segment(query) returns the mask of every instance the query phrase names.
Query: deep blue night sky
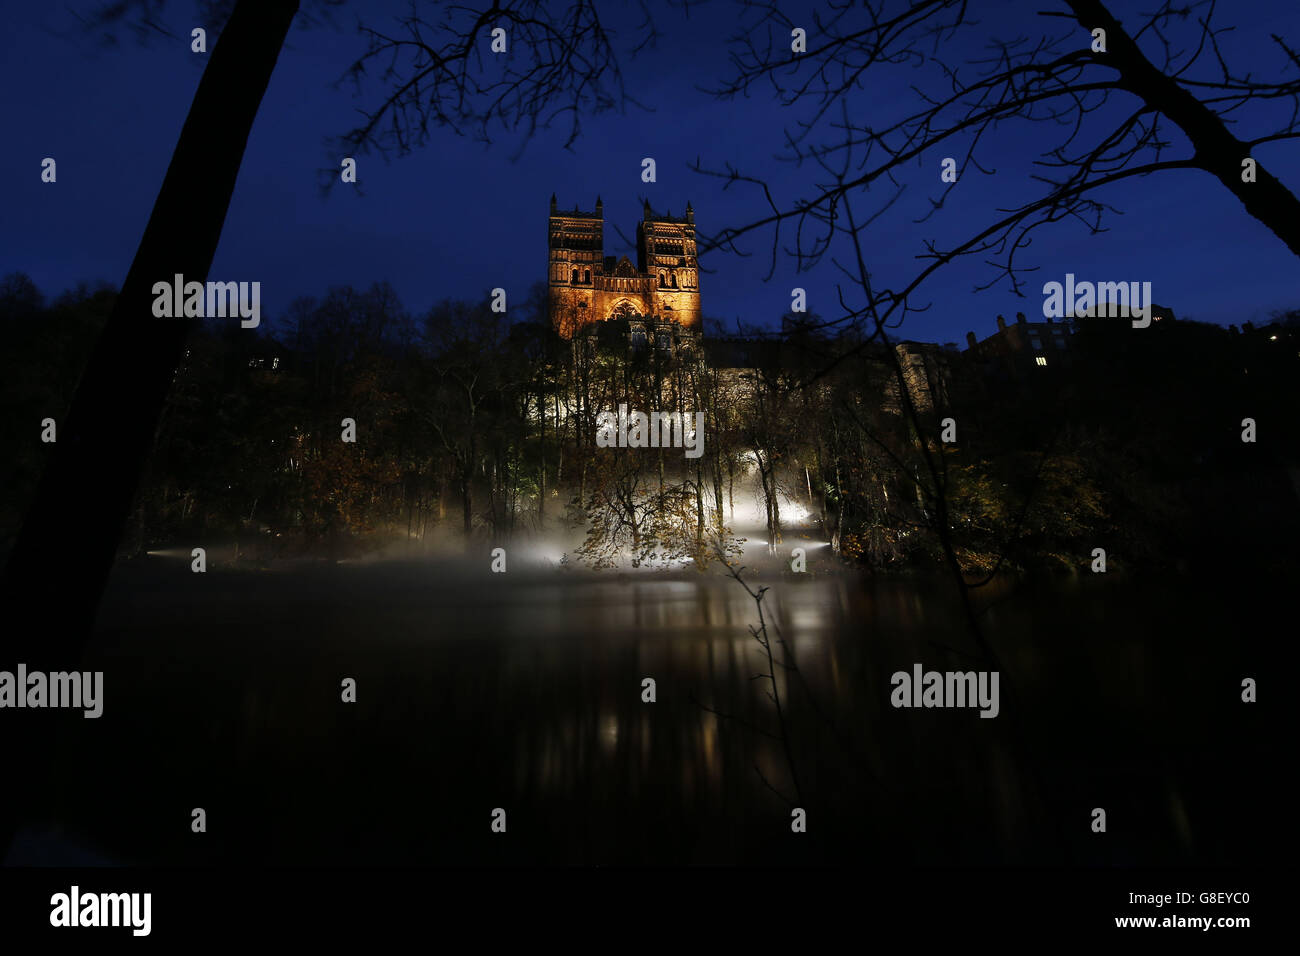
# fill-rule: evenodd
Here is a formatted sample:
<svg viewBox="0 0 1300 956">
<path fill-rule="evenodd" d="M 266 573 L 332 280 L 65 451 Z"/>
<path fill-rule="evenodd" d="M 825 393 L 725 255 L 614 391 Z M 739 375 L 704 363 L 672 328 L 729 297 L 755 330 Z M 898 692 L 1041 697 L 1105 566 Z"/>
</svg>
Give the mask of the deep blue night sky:
<svg viewBox="0 0 1300 956">
<path fill-rule="evenodd" d="M 632 237 L 643 199 L 678 216 L 691 199 L 702 232 L 746 221 L 763 211 L 752 191 L 730 190 L 687 169 L 697 155 L 707 166 L 734 163 L 769 178 L 787 200 L 810 192 L 812 173 L 773 160 L 792 115 L 764 93 L 723 105 L 695 89 L 726 72 L 724 41 L 736 24 L 729 0 L 714 0 L 690 16 L 665 8 L 658 22 L 664 33 L 656 48 L 626 64 L 627 88 L 654 112 L 635 109 L 592 117 L 570 153 L 560 129 L 538 136 L 513 164 L 514 139 L 490 148 L 442 130 L 415 154 L 387 163 L 375 154 L 359 160 L 364 196 L 345 185 L 322 197 L 319 170 L 339 167 L 324 140 L 352 128 L 357 106 L 377 102 L 377 79 L 356 98 L 350 85 L 333 85 L 364 45 L 349 7 L 337 16 L 338 28 L 295 29 L 281 57 L 251 136 L 211 279 L 262 281 L 263 314 L 273 317 L 299 294 L 322 294 L 333 284 L 391 280 L 409 310 L 420 313 L 442 297 L 473 299 L 503 285 L 515 304 L 546 274 L 545 220 L 552 191 L 564 207 L 591 208 L 599 192 L 605 203 L 607 255 L 629 252 L 614 227 Z M 0 162 L 5 188 L 0 210 L 0 272 L 26 271 L 49 296 L 81 280 L 121 282 L 132 259 L 207 59 L 189 51 L 192 5 L 174 2 L 164 21 L 178 36 L 141 45 L 124 29 L 118 46 L 105 48 L 75 29 L 66 7 L 11 6 L 0 42 L 6 136 Z M 950 268 L 927 287 L 932 310 L 907 322 L 906 337 L 961 342 L 967 328 L 988 335 L 996 313 L 1038 312 L 1041 283 L 1073 271 L 1082 279 L 1151 280 L 1155 299 L 1184 317 L 1223 323 L 1265 319 L 1272 310 L 1300 307 L 1300 260 L 1204 173 L 1177 172 L 1113 187 L 1103 198 L 1125 211 L 1105 235 L 1090 237 L 1080 225 L 1064 225 L 1037 239 L 1029 260 L 1042 267 L 1029 298 L 1017 300 L 1004 285 L 976 294 L 971 288 L 989 275 L 977 261 Z M 1042 131 L 1019 125 L 992 143 L 997 175 L 986 178 L 971 171 L 955 193 L 940 224 L 912 225 L 938 187 L 938 157 L 927 163 L 902 204 L 872 228 L 867 248 L 878 283 L 903 285 L 924 239 L 957 237 L 978 230 L 998 201 L 1025 194 L 1025 179 Z M 770 324 L 789 308 L 791 286 L 807 287 L 812 311 L 833 313 L 835 270 L 828 265 L 800 278 L 783 258 L 771 283 L 764 283 L 769 237 L 751 239 L 752 259 L 713 254 L 703 260 L 702 295 L 705 316 Z M 1275 32 L 1300 47 L 1300 6 L 1291 0 L 1238 0 L 1221 17 L 1238 28 L 1224 43 L 1230 62 L 1251 66 L 1261 79 L 1289 78 L 1267 36 Z M 989 37 L 1041 31 L 1036 4 L 995 4 L 980 29 Z M 898 115 L 898 86 L 884 81 L 851 100 L 857 122 L 883 122 Z M 1300 192 L 1300 142 L 1262 146 L 1256 156 L 1294 191 Z M 1249 138 L 1271 130 L 1270 114 L 1242 112 L 1236 135 Z M 406 4 L 366 3 L 366 21 L 385 26 Z M 608 19 L 630 35 L 637 18 L 611 1 Z M 47 155 L 58 160 L 58 183 L 40 182 L 40 161 Z M 643 156 L 657 159 L 658 183 L 639 181 Z M 1116 0 L 1110 5 L 1122 18 L 1152 4 Z"/>
</svg>

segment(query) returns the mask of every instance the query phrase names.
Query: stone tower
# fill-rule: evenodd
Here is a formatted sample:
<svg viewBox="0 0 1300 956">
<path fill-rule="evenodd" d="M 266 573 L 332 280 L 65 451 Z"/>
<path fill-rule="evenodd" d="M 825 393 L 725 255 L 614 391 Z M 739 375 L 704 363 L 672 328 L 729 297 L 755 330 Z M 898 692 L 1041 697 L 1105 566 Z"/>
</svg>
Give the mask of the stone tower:
<svg viewBox="0 0 1300 956">
<path fill-rule="evenodd" d="M 548 282 L 552 322 L 563 337 L 570 338 L 584 326 L 613 319 L 626 319 L 640 327 L 671 323 L 695 333 L 701 321 L 694 214 L 689 202 L 683 218 L 655 215 L 646 201 L 637 230 L 637 262 L 603 254 L 603 204 L 598 196 L 594 212 L 558 209 L 554 194 L 551 198 L 548 228 L 549 267 Z"/>
</svg>

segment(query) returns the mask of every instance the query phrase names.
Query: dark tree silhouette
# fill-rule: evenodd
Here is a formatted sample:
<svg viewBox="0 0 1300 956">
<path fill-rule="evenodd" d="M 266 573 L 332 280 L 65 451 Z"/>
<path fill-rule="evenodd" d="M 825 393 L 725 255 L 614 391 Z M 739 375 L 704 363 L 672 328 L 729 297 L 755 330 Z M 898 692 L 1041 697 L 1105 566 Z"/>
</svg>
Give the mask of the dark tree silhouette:
<svg viewBox="0 0 1300 956">
<path fill-rule="evenodd" d="M 1063 9 L 1037 15 L 1073 21 L 1062 33 L 991 43 L 993 55 L 959 64 L 944 58 L 950 45 L 982 30 L 963 0 L 929 0 L 901 5 L 873 1 L 864 5 L 831 3 L 808 24 L 808 53 L 790 56 L 789 32 L 798 25 L 774 3 L 749 1 L 732 57 L 733 75 L 711 92 L 723 99 L 750 94 L 759 84 L 770 84 L 782 105 L 806 107 L 805 117 L 787 132 L 789 159 L 814 170 L 807 196 L 791 201 L 775 196 L 762 178 L 732 163 L 718 169 L 696 162 L 697 171 L 759 189 L 767 213 L 750 222 L 731 226 L 703 239 L 701 247 L 739 251 L 737 240 L 771 227 L 773 269 L 784 232 L 795 237 L 790 249 L 801 267 L 814 264 L 835 246 L 834 215 L 843 197 L 885 190 L 859 218 L 864 227 L 897 201 L 906 185 L 897 180 L 923 161 L 937 171 L 940 157 L 956 158 L 958 178 L 932 199 L 923 221 L 937 215 L 969 170 L 992 175 L 1003 129 L 1021 122 L 1039 131 L 1038 173 L 1026 181 L 1025 200 L 995 216 L 981 231 L 952 246 L 927 241 L 917 254 L 927 263 L 917 274 L 877 292 L 889 328 L 901 325 L 919 289 L 936 271 L 960 256 L 983 255 L 997 270 L 984 289 L 1005 278 L 1019 294 L 1023 267 L 1018 258 L 1039 229 L 1069 218 L 1084 222 L 1095 234 L 1112 208 L 1095 194 L 1120 181 L 1179 170 L 1200 170 L 1213 176 L 1300 257 L 1300 200 L 1266 168 L 1257 151 L 1267 144 L 1300 138 L 1300 77 L 1262 81 L 1230 67 L 1220 49 L 1215 0 L 1180 3 L 1167 0 L 1129 31 L 1100 0 L 1059 0 Z M 890 66 L 914 65 L 921 76 L 911 86 L 921 107 L 866 117 L 848 103 Z M 1267 127 L 1244 139 L 1231 131 L 1238 109 L 1263 106 L 1249 120 Z M 815 178 L 828 162 L 837 166 L 849 151 L 856 157 L 850 173 L 827 182 Z M 1273 36 L 1281 69 L 1300 69 L 1300 57 L 1279 37 Z M 1105 30 L 1105 52 L 1093 52 L 1093 30 Z M 1243 161 L 1255 160 L 1254 181 L 1245 181 Z M 841 317 L 841 321 L 862 320 L 864 311 Z"/>
<path fill-rule="evenodd" d="M 5 575 L 6 606 L 20 625 L 11 631 L 13 642 L 35 639 L 30 655 L 67 663 L 86 640 L 136 485 L 194 320 L 154 318 L 152 285 L 180 273 L 188 281 L 205 281 L 213 259 L 250 131 L 298 4 L 295 0 L 236 4 L 205 71 L 137 253 L 78 387 L 10 558 Z"/>
<path fill-rule="evenodd" d="M 206 280 L 251 127 L 298 2 L 234 3 L 201 83 L 148 226 L 113 313 L 91 359 L 7 567 L 5 587 L 15 609 L 30 608 L 50 636 L 39 641 L 43 651 L 76 651 L 88 632 L 138 478 L 193 321 L 152 319 L 152 283 L 179 273 L 192 281 Z M 385 53 L 395 57 L 382 76 L 392 86 L 382 103 L 346 141 L 357 147 L 404 152 L 425 142 L 432 126 L 487 131 L 490 122 L 518 123 L 528 135 L 560 114 L 571 114 L 570 142 L 577 134 L 580 115 L 619 104 L 623 94 L 617 59 L 592 3 L 549 3 L 526 0 L 471 8 L 453 4 L 427 3 L 423 13 L 446 15 L 435 49 L 424 41 L 425 20 L 417 13 L 401 21 L 411 39 L 397 40 L 363 26 L 372 47 L 348 72 L 359 81 L 368 62 Z M 96 28 L 128 14 L 140 34 L 167 33 L 156 21 L 162 3 L 111 4 L 92 23 Z M 528 65 L 497 67 L 484 52 L 497 25 L 517 31 L 510 39 Z M 202 4 L 203 14 L 220 16 L 230 4 Z M 409 74 L 402 72 L 401 59 L 408 52 L 414 57 Z"/>
<path fill-rule="evenodd" d="M 350 65 L 345 76 L 360 90 L 374 69 L 386 91 L 377 105 L 362 110 L 363 122 L 338 139 L 343 148 L 363 152 L 372 151 L 401 156 L 426 144 L 432 130 L 446 128 L 489 144 L 501 132 L 520 135 L 520 151 L 538 131 L 561 121 L 567 128 L 566 149 L 580 137 L 582 119 L 634 101 L 625 90 L 618 54 L 593 0 L 557 3 L 546 0 L 519 0 L 467 6 L 450 3 L 413 4 L 412 13 L 396 22 L 397 29 L 389 32 L 362 25 L 358 28 L 367 41 L 367 51 Z M 646 15 L 633 55 L 655 35 L 653 20 Z M 504 52 L 492 53 L 493 31 L 503 29 Z"/>
<path fill-rule="evenodd" d="M 944 57 L 956 40 L 982 30 L 964 0 L 920 0 L 910 3 L 826 4 L 807 22 L 808 52 L 791 56 L 790 36 L 799 25 L 775 3 L 746 0 L 740 29 L 733 40 L 732 76 L 711 92 L 725 100 L 769 84 L 781 105 L 804 107 L 802 118 L 787 133 L 788 159 L 810 169 L 808 197 L 785 201 L 762 178 L 732 164 L 716 170 L 697 161 L 696 171 L 757 190 L 766 214 L 702 238 L 702 248 L 746 254 L 740 240 L 771 232 L 771 275 L 783 250 L 801 271 L 828 257 L 845 280 L 839 294 L 840 312 L 818 325 L 853 330 L 859 342 L 806 374 L 805 385 L 852 356 L 882 346 L 913 310 L 927 281 L 958 257 L 980 255 L 995 269 L 986 289 L 1005 279 L 1017 295 L 1024 285 L 1022 255 L 1039 229 L 1072 218 L 1099 234 L 1110 206 L 1097 195 L 1114 182 L 1182 169 L 1209 172 L 1242 201 L 1246 209 L 1300 256 L 1300 201 L 1264 167 L 1254 150 L 1266 144 L 1300 138 L 1300 78 L 1264 81 L 1230 67 L 1218 42 L 1227 28 L 1215 24 L 1216 2 L 1162 3 L 1130 30 L 1099 0 L 1059 0 L 1063 9 L 1036 14 L 1071 22 L 1062 33 L 992 43 L 993 55 L 959 65 Z M 1024 181 L 1029 194 L 1015 207 L 1000 211 L 974 235 L 952 246 L 926 240 L 917 251 L 923 266 L 889 284 L 874 274 L 864 242 L 865 230 L 899 201 L 907 185 L 899 179 L 924 160 L 936 171 L 942 156 L 959 157 L 957 181 L 944 185 L 920 221 L 936 218 L 968 170 L 992 175 L 996 133 L 1015 121 L 1042 131 L 1038 174 Z M 947 464 L 911 399 L 896 350 L 884 349 L 925 475 L 904 466 L 902 453 L 871 437 L 906 474 L 915 473 L 920 499 L 962 591 L 974 637 L 983 645 L 952 539 Z M 922 78 L 911 84 L 920 108 L 903 107 L 895 117 L 861 116 L 855 97 L 888 66 L 916 66 Z M 1272 126 L 1245 139 L 1231 133 L 1232 113 L 1248 105 L 1267 107 L 1249 118 Z M 1300 68 L 1300 58 L 1280 37 L 1272 36 L 1281 70 Z M 1171 157 L 1170 129 L 1189 148 L 1184 156 Z M 1254 160 L 1253 182 L 1242 166 L 1247 158 Z"/>
<path fill-rule="evenodd" d="M 1002 562 L 980 581 L 968 580 L 955 537 L 948 453 L 916 408 L 889 333 L 924 305 L 917 300 L 928 280 L 959 257 L 981 256 L 995 271 L 982 290 L 1006 280 L 1014 294 L 1022 294 L 1025 250 L 1042 230 L 1069 218 L 1084 223 L 1093 234 L 1104 232 L 1105 188 L 1125 180 L 1189 169 L 1209 173 L 1242 202 L 1244 208 L 1300 256 L 1300 200 L 1267 169 L 1256 151 L 1267 144 L 1300 138 L 1300 78 L 1262 81 L 1229 66 L 1220 45 L 1215 0 L 1165 1 L 1130 30 L 1099 0 L 1060 0 L 1060 10 L 1033 13 L 1070 22 L 1060 33 L 991 43 L 992 55 L 958 65 L 948 52 L 982 29 L 965 0 L 827 2 L 803 24 L 768 0 L 746 0 L 733 45 L 731 78 L 711 91 L 723 101 L 770 87 L 781 105 L 798 109 L 794 128 L 786 129 L 787 159 L 810 172 L 795 199 L 778 196 L 763 176 L 732 162 L 718 169 L 696 160 L 695 171 L 756 192 L 765 213 L 702 238 L 700 248 L 748 255 L 741 241 L 771 234 L 769 279 L 784 253 L 801 272 L 828 258 L 844 279 L 838 289 L 840 311 L 816 329 L 841 328 L 859 341 L 804 377 L 804 386 L 821 379 L 842 361 L 877 348 L 888 362 L 910 435 L 900 446 L 872 430 L 847 405 L 842 412 L 915 483 L 921 513 L 936 538 L 962 604 L 976 656 L 1000 672 L 999 655 L 982 630 L 971 590 L 991 581 Z M 918 222 L 939 218 L 953 188 L 971 188 L 967 173 L 994 174 L 1000 133 L 1016 123 L 1027 124 L 1039 139 L 1035 172 L 1012 208 L 996 210 L 975 234 L 950 245 L 925 239 L 916 251 L 922 264 L 911 276 L 876 276 L 865 245 L 866 231 L 904 197 L 907 176 L 922 163 L 937 172 L 944 157 L 954 158 L 957 175 L 923 206 Z M 893 116 L 862 108 L 863 89 L 890 81 L 888 67 L 913 66 L 919 76 Z M 1037 468 L 1010 538 L 1027 515 L 1057 438 L 1042 435 Z M 1013 683 L 1007 675 L 1008 715 L 1021 748 L 1027 741 Z M 1243 139 L 1229 128 L 1238 109 L 1267 128 Z M 1300 68 L 1300 56 L 1274 35 L 1280 70 Z M 807 30 L 807 51 L 791 55 L 792 31 Z"/>
<path fill-rule="evenodd" d="M 11 621 L 4 642 L 6 658 L 20 660 L 39 670 L 72 668 L 87 638 L 139 478 L 194 320 L 153 318 L 153 283 L 180 273 L 191 281 L 205 281 L 214 256 L 251 127 L 298 5 L 297 0 L 244 1 L 235 7 L 206 68 L 137 253 L 81 379 L 5 569 L 2 601 Z M 17 741 L 15 747 L 36 768 L 49 754 L 50 722 L 41 722 Z M 0 848 L 6 848 L 13 835 L 14 814 L 0 819 Z"/>
<path fill-rule="evenodd" d="M 211 19 L 229 13 L 200 83 L 144 235 L 111 314 L 89 360 L 6 566 L 2 592 L 11 623 L 4 639 L 5 657 L 52 669 L 72 666 L 88 638 L 130 506 L 195 320 L 153 318 L 153 283 L 181 274 L 188 281 L 205 281 L 220 237 L 249 134 L 291 24 L 300 10 L 298 0 L 242 0 L 199 4 L 200 14 Z M 592 4 L 497 0 L 473 10 L 458 4 L 429 3 L 425 8 L 463 26 L 442 35 L 448 44 L 435 51 L 417 36 L 407 47 L 418 51 L 416 75 L 404 78 L 390 68 L 383 76 L 395 88 L 356 143 L 384 148 L 423 142 L 431 126 L 463 127 L 517 119 L 527 134 L 547 123 L 555 111 L 571 110 L 575 120 L 594 95 L 597 109 L 617 103 L 622 90 L 607 91 L 603 79 L 618 68 Z M 520 70 L 476 59 L 493 26 L 514 26 L 536 42 L 534 67 Z M 102 7 L 89 25 L 96 29 L 129 18 L 141 36 L 168 32 L 157 24 L 162 0 L 131 0 Z M 25 740 L 33 756 L 45 753 L 44 741 L 30 734 Z M 377 121 L 382 118 L 392 142 L 379 140 Z M 7 846 L 12 830 L 0 829 L 0 848 Z M 430 55 L 433 68 L 420 67 Z M 407 26 L 423 22 L 414 14 Z"/>
</svg>

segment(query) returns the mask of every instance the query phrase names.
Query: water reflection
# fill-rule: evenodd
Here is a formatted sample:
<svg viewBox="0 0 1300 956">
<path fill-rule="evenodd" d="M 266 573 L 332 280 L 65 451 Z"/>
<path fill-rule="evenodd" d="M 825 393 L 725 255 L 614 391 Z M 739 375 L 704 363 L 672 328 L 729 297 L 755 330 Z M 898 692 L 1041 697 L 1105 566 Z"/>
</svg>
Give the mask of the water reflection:
<svg viewBox="0 0 1300 956">
<path fill-rule="evenodd" d="M 1209 678 L 1254 653 L 1245 641 L 1226 649 L 1218 638 L 1224 615 L 1175 589 L 1101 593 L 1082 586 L 1026 589 L 998 599 L 983 618 L 1017 700 L 993 721 L 972 711 L 896 710 L 889 705 L 889 675 L 921 661 L 927 668 L 966 669 L 970 664 L 942 648 L 966 646 L 961 615 L 944 582 L 873 582 L 837 575 L 768 577 L 765 606 L 775 639 L 786 641 L 798 668 L 776 673 L 798 792 L 765 681 L 766 657 L 748 631 L 758 620 L 748 594 L 724 577 L 564 576 L 502 582 L 424 565 L 392 565 L 287 575 L 210 575 L 204 583 L 118 575 L 102 620 L 96 662 L 112 691 L 112 717 L 72 732 L 51 793 L 66 821 L 127 859 L 193 861 L 197 846 L 172 824 L 197 804 L 222 822 L 223 838 L 202 845 L 203 859 L 246 857 L 278 862 L 639 861 L 1149 862 L 1240 861 L 1252 845 L 1239 831 L 1252 825 L 1212 760 L 1236 753 L 1243 715 Z M 1086 828 L 1094 805 L 1125 822 L 1101 845 Z M 808 839 L 791 840 L 787 797 L 808 811 Z M 120 781 L 92 805 L 76 797 L 85 778 Z M 508 810 L 510 841 L 491 841 L 488 812 L 498 806 Z M 357 680 L 357 704 L 339 701 L 343 677 Z M 141 770 L 123 780 L 118 759 L 126 751 Z M 656 701 L 642 701 L 645 678 L 655 681 Z"/>
</svg>

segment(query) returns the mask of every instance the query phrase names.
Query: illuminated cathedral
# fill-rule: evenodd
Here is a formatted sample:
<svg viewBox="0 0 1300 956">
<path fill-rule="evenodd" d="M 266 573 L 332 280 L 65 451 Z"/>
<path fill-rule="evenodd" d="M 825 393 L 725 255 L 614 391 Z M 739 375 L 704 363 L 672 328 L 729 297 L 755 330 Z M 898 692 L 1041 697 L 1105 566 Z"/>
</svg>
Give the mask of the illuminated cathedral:
<svg viewBox="0 0 1300 956">
<path fill-rule="evenodd" d="M 626 320 L 632 343 L 651 341 L 666 348 L 683 334 L 698 335 L 701 323 L 694 213 L 688 202 L 683 219 L 653 213 L 647 200 L 636 233 L 637 261 L 634 265 L 627 257 L 605 256 L 603 237 L 603 203 L 598 196 L 593 212 L 558 209 L 556 197 L 551 195 L 548 231 L 549 265 L 548 281 L 550 313 L 555 328 L 566 340 L 595 323 Z"/>
</svg>

